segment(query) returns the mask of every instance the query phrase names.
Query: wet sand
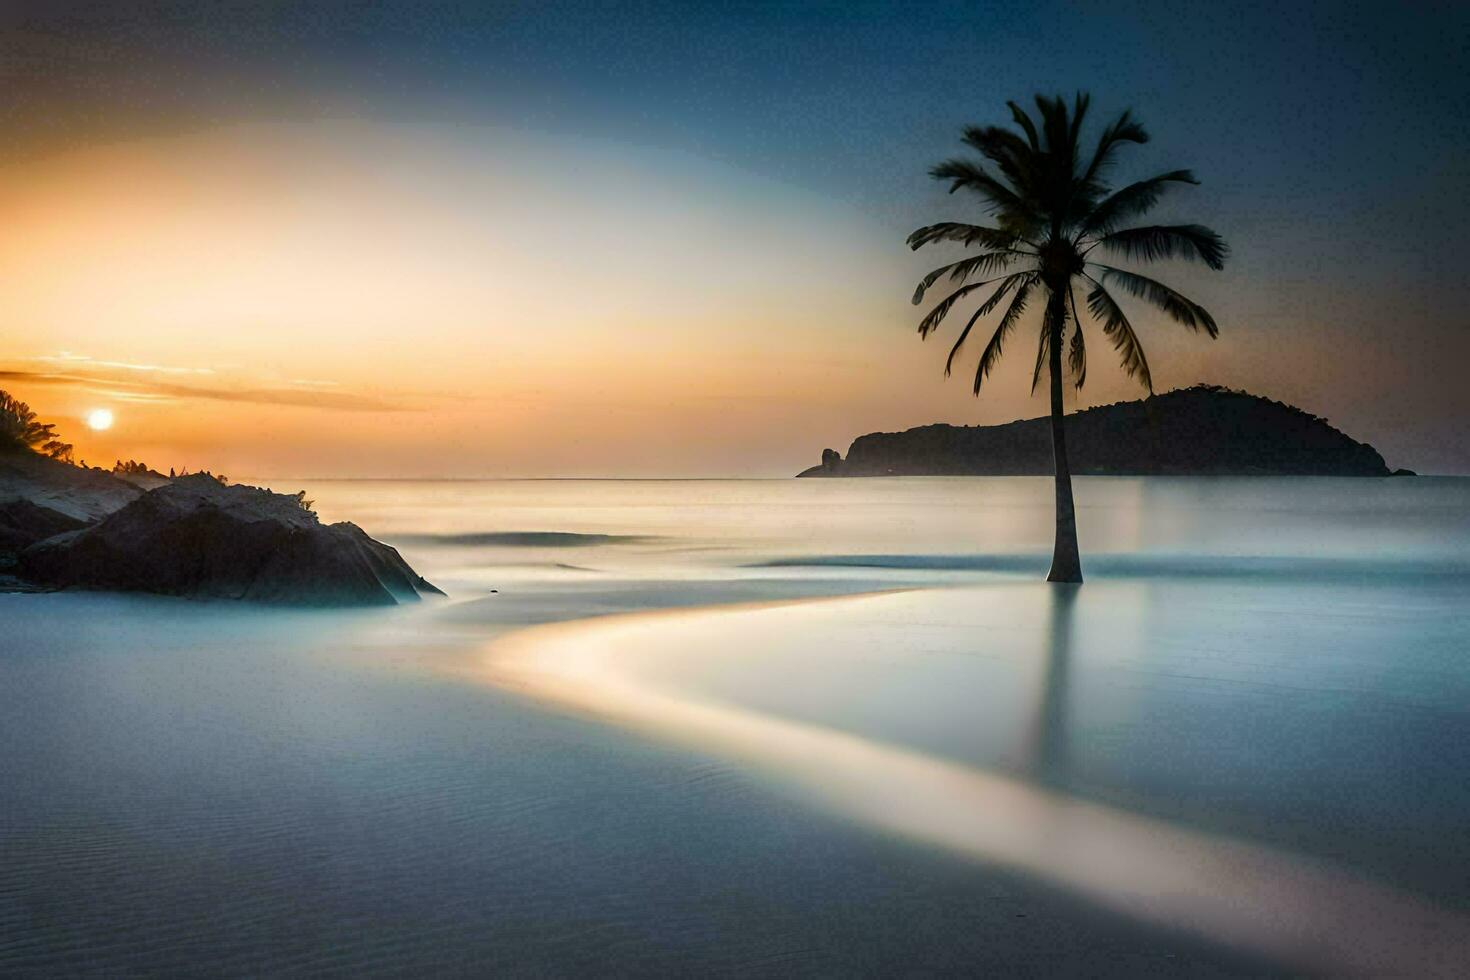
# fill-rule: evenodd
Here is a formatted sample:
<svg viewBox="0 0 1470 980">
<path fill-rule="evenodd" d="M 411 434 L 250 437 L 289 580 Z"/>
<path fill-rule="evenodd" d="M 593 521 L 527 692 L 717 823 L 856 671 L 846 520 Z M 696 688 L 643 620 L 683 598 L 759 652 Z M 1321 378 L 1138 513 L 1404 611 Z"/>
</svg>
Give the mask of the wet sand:
<svg viewBox="0 0 1470 980">
<path fill-rule="evenodd" d="M 1027 874 L 977 864 L 811 804 L 757 767 L 591 719 L 437 669 L 470 653 L 505 628 L 468 629 L 463 608 L 439 607 L 420 616 L 251 614 L 164 600 L 69 595 L 0 597 L 11 645 L 0 659 L 3 809 L 0 820 L 0 974 L 19 977 L 66 975 L 634 975 L 789 976 L 973 972 L 1137 976 L 1186 970 L 1197 975 L 1261 975 L 1274 967 L 1260 958 L 1109 911 Z"/>
<path fill-rule="evenodd" d="M 1333 973 L 1391 972 L 1451 977 L 1470 957 L 1470 917 L 1332 865 L 1073 797 L 1038 783 L 978 769 L 804 719 L 761 712 L 728 700 L 733 685 L 705 676 L 703 685 L 678 686 L 680 676 L 699 675 L 706 659 L 747 662 L 759 673 L 772 658 L 794 661 L 819 645 L 846 670 L 861 669 L 865 660 L 903 647 L 906 627 L 917 619 L 943 629 L 964 654 L 994 621 L 977 620 L 973 610 L 1005 585 L 966 590 L 928 591 L 619 616 L 523 631 L 493 643 L 481 659 L 482 677 L 512 690 L 759 769 L 788 782 L 797 794 L 866 824 L 983 862 L 1025 872 L 1146 923 L 1191 933 L 1292 968 Z M 1058 760 L 1043 758 L 1067 737 L 1056 730 L 1058 706 L 1042 699 L 1033 726 L 1036 771 L 1044 771 Z M 1061 616 L 1071 617 L 1072 593 L 1049 585 L 1042 590 Z M 756 684 L 792 683 L 760 672 Z M 964 717 L 949 720 L 956 731 L 971 729 Z M 759 657 L 741 655 L 761 642 L 767 645 Z"/>
</svg>

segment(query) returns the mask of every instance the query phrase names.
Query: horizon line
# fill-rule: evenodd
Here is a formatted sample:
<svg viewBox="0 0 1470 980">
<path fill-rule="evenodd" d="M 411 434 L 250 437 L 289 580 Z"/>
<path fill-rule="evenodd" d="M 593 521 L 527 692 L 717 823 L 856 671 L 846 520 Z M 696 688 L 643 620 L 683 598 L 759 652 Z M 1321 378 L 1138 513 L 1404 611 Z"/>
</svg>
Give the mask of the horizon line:
<svg viewBox="0 0 1470 980">
<path fill-rule="evenodd" d="M 324 476 L 279 475 L 267 476 L 248 475 L 230 482 L 239 483 L 248 480 L 296 480 L 326 482 L 650 482 L 774 482 L 800 479 L 794 474 L 787 476 Z M 1387 477 L 1343 476 L 1328 474 L 1182 474 L 1095 473 L 1073 475 L 1078 479 L 1213 479 L 1228 480 L 1251 479 L 1343 479 L 1350 480 L 1383 479 Z M 885 474 L 836 478 L 851 481 L 918 479 L 1052 479 L 1049 474 Z M 1462 473 L 1416 473 L 1414 479 L 1470 479 L 1470 472 Z"/>
</svg>

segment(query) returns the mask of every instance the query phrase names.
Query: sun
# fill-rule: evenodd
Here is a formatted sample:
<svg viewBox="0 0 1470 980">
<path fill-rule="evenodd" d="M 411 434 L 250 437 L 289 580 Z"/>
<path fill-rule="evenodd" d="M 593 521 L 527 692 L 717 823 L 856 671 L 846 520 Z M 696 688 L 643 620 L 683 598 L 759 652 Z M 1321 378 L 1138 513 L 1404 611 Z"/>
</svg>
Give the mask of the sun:
<svg viewBox="0 0 1470 980">
<path fill-rule="evenodd" d="M 90 411 L 86 417 L 86 425 L 93 430 L 98 431 L 109 429 L 113 424 L 114 416 L 111 410 L 103 408 Z"/>
</svg>

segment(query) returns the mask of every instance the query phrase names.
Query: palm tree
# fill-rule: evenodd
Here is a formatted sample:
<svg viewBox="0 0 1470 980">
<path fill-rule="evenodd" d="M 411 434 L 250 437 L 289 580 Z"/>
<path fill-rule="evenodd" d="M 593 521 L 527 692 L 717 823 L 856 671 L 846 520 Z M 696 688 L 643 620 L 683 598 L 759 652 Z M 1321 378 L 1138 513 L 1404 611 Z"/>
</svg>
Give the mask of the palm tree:
<svg viewBox="0 0 1470 980">
<path fill-rule="evenodd" d="M 1175 170 L 1113 190 L 1105 180 L 1114 157 L 1124 143 L 1147 143 L 1148 135 L 1128 110 L 1104 128 L 1091 154 L 1082 151 L 1080 137 L 1090 98 L 1079 92 L 1070 109 L 1061 97 L 1036 96 L 1037 120 L 1012 101 L 1008 105 L 1017 129 L 967 126 L 962 141 L 985 159 L 950 159 L 930 170 L 933 177 L 977 195 L 994 222 L 990 226 L 947 221 L 918 229 L 907 240 L 913 250 L 936 242 L 957 242 L 981 251 L 928 273 L 914 292 L 915 306 L 942 275 L 960 285 L 924 317 L 917 330 L 926 339 L 964 298 L 986 286 L 995 286 L 967 320 L 946 360 L 946 377 L 975 324 L 1009 298 L 973 376 L 976 396 L 1001 355 L 1004 344 L 1033 299 L 1044 305 L 1032 385 L 1034 394 L 1045 364 L 1049 371 L 1056 502 L 1056 537 L 1049 582 L 1082 581 L 1064 423 L 1062 351 L 1066 341 L 1068 367 L 1078 390 L 1086 379 L 1086 345 L 1074 289 L 1085 290 L 1086 309 L 1118 352 L 1124 371 L 1154 393 L 1145 351 L 1110 286 L 1158 308 L 1177 323 L 1215 338 L 1217 323 L 1201 306 L 1154 279 L 1088 258 L 1095 250 L 1143 263 L 1178 257 L 1221 269 L 1229 248 L 1215 232 L 1198 224 L 1123 227 L 1125 222 L 1148 211 L 1175 185 L 1198 183 L 1189 170 Z"/>
<path fill-rule="evenodd" d="M 30 451 L 67 462 L 71 461 L 73 447 L 58 438 L 51 423 L 41 423 L 27 404 L 0 389 L 0 452 L 15 452 Z"/>
</svg>

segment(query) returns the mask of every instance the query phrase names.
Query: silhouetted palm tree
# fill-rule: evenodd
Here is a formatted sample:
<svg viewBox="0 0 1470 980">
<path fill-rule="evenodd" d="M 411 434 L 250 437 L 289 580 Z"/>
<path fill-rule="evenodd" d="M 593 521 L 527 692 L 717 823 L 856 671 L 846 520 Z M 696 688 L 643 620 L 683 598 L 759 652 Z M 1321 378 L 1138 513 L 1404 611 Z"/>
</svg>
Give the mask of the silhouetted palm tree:
<svg viewBox="0 0 1470 980">
<path fill-rule="evenodd" d="M 1086 290 L 1085 305 L 1120 355 L 1123 368 L 1152 394 L 1152 382 L 1143 348 L 1123 310 L 1107 287 L 1113 286 L 1160 309 L 1179 324 L 1215 337 L 1217 324 L 1201 306 L 1153 279 L 1088 259 L 1096 249 L 1142 263 L 1177 257 L 1201 262 L 1220 270 L 1229 249 L 1217 233 L 1197 224 L 1123 227 L 1125 222 L 1150 210 L 1173 185 L 1198 183 L 1188 170 L 1172 171 L 1113 190 L 1104 178 L 1122 144 L 1147 142 L 1149 136 L 1127 110 L 1104 129 L 1090 155 L 1081 150 L 1080 136 L 1090 97 L 1078 93 L 1070 109 L 1062 98 L 1035 97 L 1039 118 L 1034 120 L 1014 102 L 1008 104 L 1017 128 L 967 127 L 962 141 L 989 162 L 953 158 L 932 169 L 931 176 L 977 194 L 994 220 L 993 227 L 948 221 L 918 229 L 907 240 L 914 250 L 939 241 L 980 247 L 982 252 L 934 270 L 917 286 L 915 305 L 942 275 L 961 285 L 923 317 L 918 330 L 926 338 L 964 298 L 987 285 L 996 286 L 967 320 L 946 361 L 946 376 L 975 324 L 1010 298 L 976 368 L 975 395 L 1001 355 L 1003 345 L 1033 299 L 1045 303 L 1031 390 L 1038 385 L 1044 364 L 1049 368 L 1056 496 L 1056 538 L 1049 582 L 1081 582 L 1070 472 L 1065 446 L 1062 351 L 1065 341 L 1074 382 L 1080 390 L 1086 378 L 1086 347 L 1073 286 Z"/>
<path fill-rule="evenodd" d="M 41 423 L 27 404 L 0 389 L 0 452 L 31 451 L 70 463 L 73 447 L 58 438 L 51 423 Z"/>
</svg>

